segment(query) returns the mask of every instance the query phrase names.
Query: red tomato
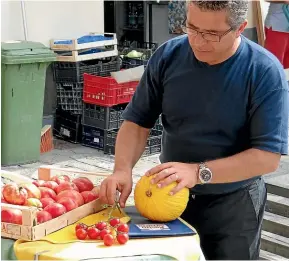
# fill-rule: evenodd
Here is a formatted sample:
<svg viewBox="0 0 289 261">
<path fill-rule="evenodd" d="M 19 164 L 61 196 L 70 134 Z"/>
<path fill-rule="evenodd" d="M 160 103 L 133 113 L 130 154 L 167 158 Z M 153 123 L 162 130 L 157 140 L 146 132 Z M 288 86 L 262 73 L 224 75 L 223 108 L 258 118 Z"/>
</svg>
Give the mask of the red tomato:
<svg viewBox="0 0 289 261">
<path fill-rule="evenodd" d="M 100 232 L 97 228 L 93 227 L 89 227 L 91 228 L 88 228 L 87 233 L 89 238 L 92 239 L 96 239 L 100 236 Z"/>
<path fill-rule="evenodd" d="M 76 235 L 78 239 L 83 240 L 87 237 L 87 231 L 84 229 L 81 228 L 76 231 Z"/>
<path fill-rule="evenodd" d="M 100 230 L 102 230 L 106 228 L 107 228 L 107 223 L 103 221 L 102 222 L 98 222 L 96 225 L 96 228 Z"/>
<path fill-rule="evenodd" d="M 127 233 L 121 233 L 117 235 L 117 240 L 119 243 L 120 244 L 125 244 L 129 239 L 129 237 Z"/>
<path fill-rule="evenodd" d="M 105 245 L 107 246 L 111 246 L 113 243 L 114 239 L 112 235 L 110 234 L 106 234 L 103 239 Z"/>
<path fill-rule="evenodd" d="M 75 231 L 79 230 L 77 229 L 82 229 L 87 230 L 87 225 L 86 225 L 82 223 L 78 223 L 75 227 Z"/>
<path fill-rule="evenodd" d="M 99 233 L 101 239 L 103 240 L 105 235 L 107 234 L 111 234 L 111 231 L 107 229 L 104 229 L 100 231 L 100 235 Z"/>
<path fill-rule="evenodd" d="M 114 218 L 109 221 L 111 222 L 109 222 L 112 227 L 115 227 L 120 224 L 120 219 L 118 218 Z"/>
<path fill-rule="evenodd" d="M 119 232 L 128 233 L 129 231 L 129 226 L 126 224 L 122 224 L 118 226 L 117 231 Z"/>
</svg>

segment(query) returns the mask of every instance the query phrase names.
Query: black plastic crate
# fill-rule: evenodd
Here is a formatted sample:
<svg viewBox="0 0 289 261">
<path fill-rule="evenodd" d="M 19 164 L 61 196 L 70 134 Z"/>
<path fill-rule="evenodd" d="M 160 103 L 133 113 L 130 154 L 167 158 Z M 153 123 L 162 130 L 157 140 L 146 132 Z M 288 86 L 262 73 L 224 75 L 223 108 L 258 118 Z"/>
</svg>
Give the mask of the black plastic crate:
<svg viewBox="0 0 289 261">
<path fill-rule="evenodd" d="M 99 76 L 110 76 L 110 72 L 119 71 L 120 69 L 120 60 L 118 56 L 117 57 L 109 58 L 77 62 L 57 62 L 53 63 L 53 69 L 54 79 L 56 83 L 65 82 L 83 82 L 83 74 L 86 73 Z"/>
<path fill-rule="evenodd" d="M 147 146 L 154 146 L 160 144 L 161 144 L 162 131 L 156 130 L 157 129 L 152 129 L 150 132 L 149 136 L 147 140 Z M 115 144 L 118 130 L 110 130 L 112 131 L 108 131 L 106 142 L 107 145 L 112 145 L 114 146 Z"/>
<path fill-rule="evenodd" d="M 143 154 L 142 153 L 143 158 L 144 156 L 148 156 L 160 153 L 161 151 L 161 144 L 158 144 L 158 145 L 146 147 Z"/>
<path fill-rule="evenodd" d="M 156 124 L 153 129 L 160 131 L 163 131 L 163 126 L 160 124 Z"/>
<path fill-rule="evenodd" d="M 157 130 L 153 129 L 152 129 L 147 140 L 147 146 L 150 147 L 161 144 L 162 131 Z"/>
<path fill-rule="evenodd" d="M 111 145 L 106 145 L 104 148 L 104 154 L 113 155 L 115 155 L 115 146 Z"/>
<path fill-rule="evenodd" d="M 93 104 L 83 103 L 83 113 L 82 124 L 87 125 L 103 129 L 118 129 L 121 125 L 123 121 L 121 117 L 122 114 L 127 105 L 128 104 L 115 105 L 117 106 L 109 107 L 104 107 Z"/>
<path fill-rule="evenodd" d="M 156 130 L 157 129 L 152 129 L 147 140 L 147 144 L 145 148 L 144 152 L 142 156 L 146 156 L 158 153 L 161 151 L 161 145 L 162 131 Z M 105 141 L 106 141 L 104 148 L 104 153 L 107 154 L 114 155 L 115 153 L 115 145 L 117 134 L 117 130 L 113 131 L 109 131 L 107 132 Z"/>
<path fill-rule="evenodd" d="M 162 125 L 162 115 L 160 115 L 156 121 L 156 123 L 154 124 L 158 125 Z"/>
<path fill-rule="evenodd" d="M 83 104 L 83 99 L 82 101 L 83 93 L 83 84 L 81 83 L 56 83 L 57 93 L 57 106 L 58 106 L 63 110 L 71 112 L 72 114 L 76 114 L 78 115 L 82 114 Z"/>
<path fill-rule="evenodd" d="M 142 53 L 142 56 L 138 58 L 131 58 L 124 55 L 128 54 L 131 50 L 132 49 L 124 49 L 122 58 L 121 59 L 121 68 L 124 69 L 128 69 L 143 65 L 144 65 L 145 68 L 153 52 L 151 50 L 143 49 L 139 49 L 135 50 Z"/>
<path fill-rule="evenodd" d="M 112 131 L 108 131 L 106 135 L 106 145 L 111 146 L 115 146 L 116 139 L 118 132 L 118 130 L 114 131 L 113 129 Z"/>
<path fill-rule="evenodd" d="M 54 122 L 53 135 L 61 139 L 72 142 L 73 143 L 79 143 L 81 140 L 82 133 L 81 132 L 81 127 L 82 129 L 81 122 L 81 115 L 74 115 L 66 111 L 64 111 L 58 108 L 55 113 Z"/>
<path fill-rule="evenodd" d="M 154 130 L 163 131 L 163 126 L 161 120 L 161 115 L 160 115 L 156 122 L 154 127 L 153 128 Z"/>
<path fill-rule="evenodd" d="M 160 153 L 161 151 L 161 144 L 157 144 L 159 145 L 151 146 L 151 147 L 149 146 L 145 147 L 145 149 L 142 155 L 142 157 L 147 156 L 148 156 Z M 104 153 L 110 155 L 115 155 L 115 146 L 111 145 L 106 145 L 104 148 Z"/>
<path fill-rule="evenodd" d="M 149 49 L 153 52 L 158 48 L 158 44 L 157 43 L 149 42 L 130 41 L 129 41 L 122 41 L 124 42 L 120 42 L 118 46 L 118 49 L 120 53 L 124 50 L 122 49 L 129 48 L 145 49 Z"/>
<path fill-rule="evenodd" d="M 121 66 L 122 69 L 127 69 L 132 68 L 143 65 L 146 67 L 148 61 L 156 49 L 157 49 L 158 45 L 157 43 L 143 42 L 139 42 L 133 41 L 135 42 L 130 42 L 126 41 L 121 44 L 118 48 L 119 49 L 119 53 L 122 57 Z M 138 58 L 130 58 L 126 56 L 129 52 L 133 51 L 134 50 L 142 53 L 142 56 Z"/>
<path fill-rule="evenodd" d="M 105 130 L 91 126 L 83 125 L 82 128 L 82 145 L 94 148 L 101 150 L 104 150 L 104 147 L 106 143 L 107 130 Z"/>
</svg>

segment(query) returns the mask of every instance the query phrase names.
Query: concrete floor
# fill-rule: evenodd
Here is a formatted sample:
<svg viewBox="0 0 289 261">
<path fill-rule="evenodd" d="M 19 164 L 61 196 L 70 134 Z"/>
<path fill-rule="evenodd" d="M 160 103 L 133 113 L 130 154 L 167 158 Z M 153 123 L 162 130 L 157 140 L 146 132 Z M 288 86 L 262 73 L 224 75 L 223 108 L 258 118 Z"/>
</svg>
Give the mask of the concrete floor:
<svg viewBox="0 0 289 261">
<path fill-rule="evenodd" d="M 2 167 L 2 169 L 15 172 L 30 177 L 37 178 L 37 170 L 40 165 L 52 165 L 65 168 L 66 167 L 87 171 L 102 172 L 111 172 L 113 168 L 114 157 L 112 156 L 106 155 L 101 151 L 86 147 L 79 144 L 74 144 L 55 139 L 55 149 L 52 151 L 41 155 L 40 161 L 35 163 L 6 167 Z M 265 176 L 266 182 L 289 188 L 289 156 L 283 156 L 278 170 Z M 137 164 L 133 171 L 133 178 L 134 186 L 137 181 L 145 172 L 145 171 L 158 164 L 158 155 L 152 155 L 152 156 L 141 158 Z M 132 193 L 127 203 L 133 203 L 133 194 Z"/>
</svg>

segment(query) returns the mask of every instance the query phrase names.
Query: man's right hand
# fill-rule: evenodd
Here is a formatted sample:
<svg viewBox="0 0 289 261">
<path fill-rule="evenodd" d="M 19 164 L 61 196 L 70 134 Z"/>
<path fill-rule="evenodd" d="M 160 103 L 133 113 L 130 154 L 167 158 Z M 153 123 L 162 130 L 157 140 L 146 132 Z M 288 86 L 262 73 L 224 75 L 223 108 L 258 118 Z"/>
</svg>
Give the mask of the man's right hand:
<svg viewBox="0 0 289 261">
<path fill-rule="evenodd" d="M 132 173 L 122 172 L 117 171 L 111 175 L 104 180 L 101 184 L 100 188 L 99 197 L 102 203 L 105 204 L 113 205 L 115 202 L 117 190 L 118 191 L 120 192 L 119 203 L 121 208 L 124 208 L 125 206 L 126 201 L 130 194 L 132 190 Z"/>
</svg>

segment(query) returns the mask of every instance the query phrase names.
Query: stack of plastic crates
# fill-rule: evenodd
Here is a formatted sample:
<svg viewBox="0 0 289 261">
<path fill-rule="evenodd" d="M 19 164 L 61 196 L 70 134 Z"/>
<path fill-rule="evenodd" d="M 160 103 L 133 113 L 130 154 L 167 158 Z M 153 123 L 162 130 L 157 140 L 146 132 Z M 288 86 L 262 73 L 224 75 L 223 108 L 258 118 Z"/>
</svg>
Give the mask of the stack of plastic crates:
<svg viewBox="0 0 289 261">
<path fill-rule="evenodd" d="M 82 123 L 83 127 L 82 136 L 82 145 L 90 147 L 100 150 L 105 151 L 105 148 L 107 136 L 110 131 L 118 130 L 120 127 L 123 121 L 121 117 L 123 111 L 128 104 L 121 104 L 109 107 L 106 107 L 94 104 L 84 103 L 83 110 L 83 114 Z"/>
<path fill-rule="evenodd" d="M 83 107 L 82 128 L 83 126 L 82 137 L 82 144 L 103 151 L 107 154 L 114 154 L 115 139 L 111 139 L 118 131 L 123 121 L 122 114 L 127 105 L 130 101 L 136 89 L 138 82 L 134 81 L 122 83 L 118 83 L 111 77 L 105 77 L 88 74 L 84 74 L 83 102 L 84 101 Z M 162 131 L 155 128 L 154 129 L 151 134 L 151 138 L 148 140 L 159 140 L 157 141 L 148 141 L 148 148 L 145 155 L 149 155 L 160 152 Z M 158 150 L 155 149 L 155 145 L 158 145 Z"/>
<path fill-rule="evenodd" d="M 73 61 L 58 61 L 53 64 L 54 77 L 57 93 L 57 108 L 55 116 L 54 135 L 65 140 L 75 143 L 81 142 L 82 132 L 82 125 L 81 121 L 83 110 L 83 87 L 84 79 L 83 74 L 88 73 L 91 75 L 108 76 L 112 72 L 120 70 L 120 60 L 118 55 L 114 56 L 97 59 L 92 59 L 86 58 L 89 60 Z M 100 37 L 96 38 L 100 41 L 104 41 L 108 39 L 104 39 Z M 90 43 L 93 44 L 100 44 L 100 42 L 96 43 Z M 83 44 L 90 44 L 88 43 L 83 43 L 78 41 Z M 79 54 L 78 59 L 81 57 Z M 62 46 L 66 46 L 64 43 Z M 94 40 L 96 39 L 94 35 Z"/>
<path fill-rule="evenodd" d="M 100 76 L 89 74 L 84 74 L 83 102 L 84 100 L 83 109 L 83 114 L 82 123 L 83 127 L 82 138 L 82 144 L 86 146 L 92 147 L 103 151 L 106 143 L 106 138 L 108 131 L 119 129 L 122 122 L 121 115 L 123 111 L 132 98 L 138 84 L 138 81 L 134 81 L 122 83 L 117 83 L 113 77 L 109 76 Z"/>
<path fill-rule="evenodd" d="M 148 62 L 148 61 L 156 49 L 157 49 L 158 45 L 157 43 L 143 42 L 142 43 L 138 42 L 128 42 L 126 41 L 119 45 L 118 48 L 121 59 L 121 68 L 126 69 L 132 68 L 143 65 L 144 65 L 145 68 Z M 142 56 L 135 58 L 127 57 L 127 54 L 131 52 L 132 51 L 136 51 L 142 54 L 140 55 Z"/>
</svg>

